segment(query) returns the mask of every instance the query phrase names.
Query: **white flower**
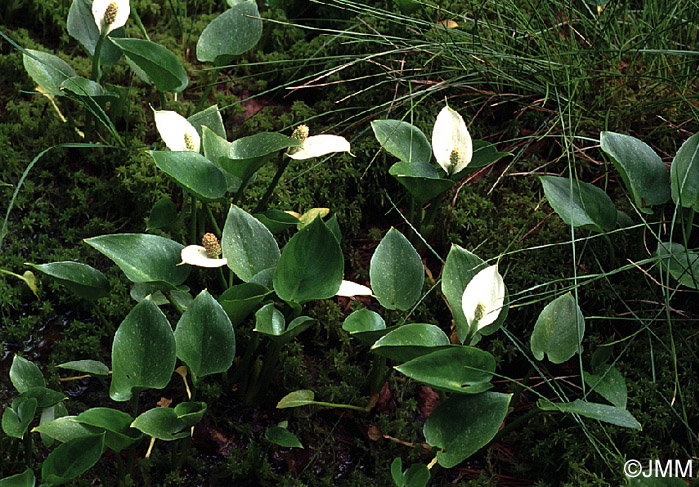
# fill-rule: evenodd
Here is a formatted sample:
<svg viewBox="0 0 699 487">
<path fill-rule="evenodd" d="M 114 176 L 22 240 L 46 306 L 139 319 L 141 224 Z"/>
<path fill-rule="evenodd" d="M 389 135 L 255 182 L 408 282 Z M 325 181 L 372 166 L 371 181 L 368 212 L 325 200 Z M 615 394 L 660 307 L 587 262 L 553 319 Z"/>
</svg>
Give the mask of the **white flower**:
<svg viewBox="0 0 699 487">
<path fill-rule="evenodd" d="M 299 138 L 302 142 L 301 148 L 292 148 L 288 154 L 290 158 L 300 160 L 323 156 L 335 152 L 350 152 L 350 144 L 344 137 L 325 134 L 307 137 L 307 127 L 305 136 L 297 137 L 295 131 L 293 136 Z M 300 128 L 306 126 L 298 126 Z"/>
<path fill-rule="evenodd" d="M 336 295 L 346 297 L 352 297 L 360 295 L 366 295 L 370 296 L 373 295 L 372 290 L 368 287 L 354 282 L 343 280 L 339 289 Z"/>
<path fill-rule="evenodd" d="M 167 147 L 172 151 L 186 151 L 199 152 L 200 148 L 200 137 L 193 125 L 186 119 L 174 111 L 160 111 L 154 110 L 154 114 L 156 127 Z"/>
<path fill-rule="evenodd" d="M 191 245 L 182 249 L 181 254 L 182 261 L 179 265 L 188 264 L 201 267 L 212 268 L 221 267 L 227 264 L 227 258 L 215 258 L 209 257 L 206 250 L 203 246 Z"/>
<path fill-rule="evenodd" d="M 130 9 L 129 0 L 94 0 L 92 4 L 92 11 L 95 22 L 101 34 L 105 29 L 107 34 L 120 27 L 124 26 L 130 14 Z"/>
<path fill-rule="evenodd" d="M 472 332 L 480 329 L 493 323 L 499 315 L 504 303 L 505 291 L 505 286 L 502 276 L 498 273 L 496 264 L 482 270 L 475 275 L 468 284 L 465 289 L 462 298 L 462 309 Z"/>
<path fill-rule="evenodd" d="M 444 107 L 438 115 L 433 129 L 432 140 L 433 152 L 438 163 L 448 175 L 457 173 L 464 169 L 471 161 L 473 153 L 473 147 L 471 138 L 463 118 L 455 111 L 448 107 Z"/>
</svg>

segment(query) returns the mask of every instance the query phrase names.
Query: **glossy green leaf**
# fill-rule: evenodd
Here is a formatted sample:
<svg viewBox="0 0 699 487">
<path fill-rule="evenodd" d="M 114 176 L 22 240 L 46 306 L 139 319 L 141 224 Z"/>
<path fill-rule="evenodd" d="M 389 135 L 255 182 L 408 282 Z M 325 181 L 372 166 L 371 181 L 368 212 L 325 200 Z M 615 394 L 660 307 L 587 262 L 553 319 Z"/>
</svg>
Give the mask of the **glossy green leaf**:
<svg viewBox="0 0 699 487">
<path fill-rule="evenodd" d="M 543 360 L 545 353 L 552 363 L 560 364 L 568 360 L 578 351 L 585 332 L 585 324 L 583 314 L 570 292 L 560 296 L 546 306 L 540 314 L 534 326 L 530 341 L 532 353 L 537 360 Z"/>
<path fill-rule="evenodd" d="M 258 170 L 269 161 L 278 153 L 291 147 L 297 147 L 301 145 L 300 140 L 278 133 L 260 133 L 238 139 L 230 143 L 228 155 L 224 158 L 219 160 L 219 162 L 225 170 L 245 181 L 251 178 L 257 170 Z"/>
<path fill-rule="evenodd" d="M 568 178 L 553 176 L 540 176 L 545 194 L 551 206 L 566 224 L 585 229 L 603 232 L 611 230 L 616 226 L 617 210 L 608 195 L 602 190 L 591 184 L 578 181 L 572 181 Z"/>
<path fill-rule="evenodd" d="M 447 257 L 442 273 L 442 280 L 441 284 L 442 292 L 446 298 L 450 307 L 459 339 L 463 343 L 468 336 L 470 328 L 462 308 L 462 299 L 465 288 L 477 273 L 489 266 L 481 258 L 470 252 L 458 246 L 453 244 Z"/>
<path fill-rule="evenodd" d="M 99 38 L 100 34 L 92 13 L 92 0 L 73 0 L 67 16 L 67 28 L 68 34 L 80 42 L 90 56 L 94 54 L 95 48 Z M 113 65 L 121 58 L 121 52 L 116 46 L 112 44 L 109 37 L 106 38 L 103 44 L 100 55 L 100 61 L 103 66 Z M 111 31 L 110 35 L 119 37 L 124 35 L 124 27 Z"/>
<path fill-rule="evenodd" d="M 47 53 L 30 49 L 26 49 L 26 53 L 23 53 L 23 64 L 25 69 L 34 82 L 43 89 L 44 93 L 55 95 L 62 95 L 60 88 L 62 83 L 67 79 L 78 75 L 67 62 L 54 55 Z"/>
<path fill-rule="evenodd" d="M 86 78 L 79 76 L 73 76 L 63 81 L 60 87 L 63 94 L 69 95 L 71 94 L 88 103 L 89 106 L 98 113 L 102 113 L 102 109 L 95 105 L 94 101 L 101 103 L 117 97 L 116 94 L 105 90 L 100 84 Z"/>
<path fill-rule="evenodd" d="M 14 475 L 0 479 L 0 487 L 34 487 L 36 483 L 36 479 L 33 471 L 28 467 L 24 472 Z"/>
<path fill-rule="evenodd" d="M 33 268 L 53 278 L 59 283 L 64 285 L 77 295 L 88 300 L 95 300 L 107 296 L 110 290 L 110 285 L 108 280 L 105 275 L 101 272 L 88 265 L 76 262 L 68 261 L 43 264 L 27 264 Z"/>
<path fill-rule="evenodd" d="M 60 402 L 52 406 L 44 408 L 41 411 L 39 425 L 51 422 L 58 418 L 69 415 L 64 403 Z M 43 433 L 40 433 L 42 443 L 48 448 L 52 447 L 56 440 L 52 437 Z"/>
<path fill-rule="evenodd" d="M 232 324 L 223 308 L 205 289 L 195 299 L 180 318 L 174 333 L 178 358 L 187 365 L 188 370 L 192 373 L 195 386 L 198 380 L 209 375 L 226 371 L 230 368 L 235 357 L 236 347 L 235 335 Z"/>
<path fill-rule="evenodd" d="M 189 427 L 191 427 L 200 422 L 207 410 L 207 406 L 205 402 L 183 402 L 176 405 L 174 409 L 176 416 Z"/>
<path fill-rule="evenodd" d="M 186 423 L 178 417 L 174 409 L 167 407 L 156 407 L 145 412 L 138 416 L 133 422 L 131 426 L 154 438 L 166 441 L 171 441 L 186 437 L 190 434 Z"/>
<path fill-rule="evenodd" d="M 696 133 L 685 141 L 676 154 L 671 164 L 670 173 L 671 188 L 672 198 L 676 205 L 688 208 L 690 207 L 697 211 L 699 210 L 699 133 Z"/>
<path fill-rule="evenodd" d="M 296 228 L 300 222 L 298 218 L 286 212 L 279 210 L 274 209 L 253 215 L 260 221 L 274 234 L 278 233 L 291 228 Z"/>
<path fill-rule="evenodd" d="M 218 299 L 219 304 L 221 305 L 227 314 L 233 326 L 238 325 L 253 312 L 257 309 L 264 298 L 273 292 L 264 286 L 250 282 L 230 287 Z"/>
<path fill-rule="evenodd" d="M 663 272 L 669 272 L 671 276 L 681 284 L 693 289 L 699 289 L 699 254 L 693 251 L 685 249 L 684 245 L 670 242 L 659 242 L 655 254 L 659 259 L 660 265 Z"/>
<path fill-rule="evenodd" d="M 93 360 L 80 360 L 76 361 L 71 361 L 60 364 L 57 367 L 65 369 L 72 370 L 96 376 L 107 376 L 109 373 L 109 368 L 101 362 Z"/>
<path fill-rule="evenodd" d="M 89 238 L 84 241 L 111 259 L 124 273 L 129 280 L 136 283 L 152 283 L 162 290 L 172 290 L 184 282 L 189 275 L 191 269 L 190 265 L 178 265 L 181 261 L 181 251 L 184 246 L 167 238 L 148 234 L 113 234 Z"/>
<path fill-rule="evenodd" d="M 176 357 L 176 346 L 172 329 L 165 316 L 149 297 L 135 306 L 120 325 L 115 334 L 112 349 L 112 379 L 110 387 L 110 397 L 116 401 L 125 401 L 141 391 L 150 388 L 163 389 L 169 382 L 175 367 Z"/>
<path fill-rule="evenodd" d="M 405 487 L 425 487 L 428 485 L 430 478 L 430 471 L 426 465 L 422 464 L 413 464 L 403 474 L 404 483 Z"/>
<path fill-rule="evenodd" d="M 310 390 L 298 390 L 290 393 L 283 397 L 278 403 L 276 407 L 279 409 L 299 407 L 315 403 L 314 402 L 314 392 Z"/>
<path fill-rule="evenodd" d="M 401 161 L 395 164 L 389 169 L 389 173 L 397 179 L 410 193 L 420 206 L 421 205 L 445 192 L 455 183 L 452 180 L 440 178 L 439 174 L 432 164 L 426 163 L 410 163 Z"/>
<path fill-rule="evenodd" d="M 649 206 L 662 204 L 670 200 L 670 178 L 664 163 L 651 147 L 634 137 L 613 132 L 603 131 L 600 137 L 601 149 L 611 157 L 616 168 L 619 172 L 637 207 L 642 211 L 650 213 Z"/>
<path fill-rule="evenodd" d="M 194 127 L 197 131 L 200 137 L 204 137 L 203 127 L 206 127 L 219 137 L 225 140 L 226 138 L 226 132 L 222 117 L 217 105 L 213 105 L 188 117 L 187 119 Z"/>
<path fill-rule="evenodd" d="M 454 396 L 437 406 L 426 420 L 423 431 L 426 442 L 430 445 L 442 449 L 436 453 L 439 464 L 446 468 L 454 467 L 475 453 L 493 438 L 502 424 L 507 413 L 511 395 L 492 392 L 486 392 L 479 394 Z"/>
<path fill-rule="evenodd" d="M 205 202 L 212 202 L 222 197 L 227 192 L 227 183 L 224 175 L 220 169 L 199 153 L 188 151 L 149 151 L 155 162 L 156 166 L 164 172 L 181 187 L 194 196 Z"/>
<path fill-rule="evenodd" d="M 264 435 L 266 440 L 276 445 L 286 448 L 304 448 L 298 437 L 285 428 L 278 426 L 267 428 Z"/>
<path fill-rule="evenodd" d="M 380 304 L 387 309 L 409 310 L 415 304 L 421 295 L 424 278 L 424 269 L 419 255 L 407 239 L 396 228 L 391 228 L 377 247 L 372 257 L 370 265 L 370 273 L 371 287 Z"/>
<path fill-rule="evenodd" d="M 342 281 L 344 268 L 344 260 L 340 246 L 335 237 L 320 218 L 316 218 L 313 222 L 297 232 L 289 241 L 284 248 L 276 268 L 273 279 L 274 290 L 281 299 L 301 303 L 312 300 L 330 298 L 336 294 Z"/>
<path fill-rule="evenodd" d="M 609 366 L 598 374 L 584 373 L 584 382 L 593 390 L 599 394 L 615 406 L 624 409 L 626 408 L 627 398 L 627 389 L 625 380 L 619 371 L 614 366 Z"/>
<path fill-rule="evenodd" d="M 228 266 L 242 281 L 247 282 L 255 275 L 267 269 L 276 267 L 280 257 L 279 247 L 271 233 L 260 221 L 236 206 L 232 205 L 228 213 L 222 234 L 221 244 L 223 255 L 228 261 Z"/>
<path fill-rule="evenodd" d="M 42 482 L 52 485 L 58 485 L 66 482 L 82 474 L 95 465 L 100 458 L 104 450 L 104 434 L 100 434 L 72 439 L 61 445 L 51 452 L 43 463 L 42 468 Z"/>
<path fill-rule="evenodd" d="M 38 432 L 42 434 L 64 443 L 73 439 L 87 436 L 91 436 L 99 433 L 98 429 L 79 423 L 75 421 L 76 416 L 63 416 L 46 423 L 41 424 L 37 427 L 33 428 L 32 432 Z"/>
<path fill-rule="evenodd" d="M 226 182 L 227 191 L 233 193 L 239 190 L 244 181 L 230 170 L 230 161 L 228 157 L 230 146 L 229 142 L 208 127 L 202 127 L 201 143 L 204 156 L 222 172 L 225 178 Z"/>
<path fill-rule="evenodd" d="M 382 317 L 376 312 L 366 309 L 361 309 L 353 312 L 344 320 L 342 328 L 353 336 L 365 343 L 371 345 L 383 336 L 390 331 L 386 326 Z"/>
<path fill-rule="evenodd" d="M 537 404 L 539 408 L 545 411 L 557 411 L 566 413 L 577 414 L 589 418 L 637 430 L 641 430 L 641 424 L 625 409 L 608 405 L 588 402 L 577 399 L 573 402 L 561 403 L 554 403 L 542 400 Z"/>
<path fill-rule="evenodd" d="M 20 396 L 13 400 L 11 406 L 5 408 L 0 422 L 3 432 L 8 436 L 16 438 L 22 438 L 27 430 L 34 417 L 37 410 L 37 400 L 32 397 Z"/>
<path fill-rule="evenodd" d="M 491 387 L 490 381 L 495 370 L 495 359 L 490 353 L 473 347 L 463 346 L 438 350 L 418 357 L 396 367 L 398 371 L 411 378 L 436 389 L 454 393 L 467 393 L 472 394 L 485 391 Z"/>
<path fill-rule="evenodd" d="M 379 144 L 388 152 L 402 161 L 408 163 L 419 163 L 428 164 L 432 156 L 432 149 L 425 134 L 418 128 L 406 122 L 398 120 L 376 120 L 370 123 Z"/>
<path fill-rule="evenodd" d="M 160 91 L 180 92 L 186 88 L 189 80 L 186 72 L 180 63 L 176 55 L 162 45 L 144 39 L 128 38 L 116 38 L 112 37 L 112 41 L 122 52 L 127 59 L 140 69 L 135 71 L 144 82 L 154 85 Z M 145 80 L 141 75 L 145 73 Z"/>
<path fill-rule="evenodd" d="M 118 410 L 104 407 L 95 407 L 87 410 L 75 417 L 73 421 L 93 428 L 100 432 L 105 431 L 105 446 L 113 451 L 117 452 L 128 448 L 141 440 L 142 436 L 141 432 L 131 427 L 133 419 L 129 414 Z"/>
<path fill-rule="evenodd" d="M 20 394 L 34 387 L 45 387 L 45 381 L 43 375 L 37 365 L 32 362 L 17 355 L 15 355 L 12 362 L 9 373 L 10 380 L 15 388 Z"/>
<path fill-rule="evenodd" d="M 171 228 L 177 219 L 177 211 L 175 203 L 169 197 L 163 197 L 154 204 L 151 210 L 147 223 L 146 230 L 165 229 Z"/>
<path fill-rule="evenodd" d="M 215 19 L 205 28 L 200 37 L 196 49 L 197 59 L 202 62 L 211 62 L 219 66 L 226 64 L 235 57 L 254 47 L 260 39 L 262 32 L 262 21 L 255 1 L 251 0 L 240 3 L 224 12 Z"/>
<path fill-rule="evenodd" d="M 411 360 L 434 351 L 452 346 L 447 335 L 438 326 L 422 323 L 415 323 L 401 326 L 382 337 L 371 347 L 372 352 L 395 361 L 404 362 Z"/>
<path fill-rule="evenodd" d="M 21 393 L 19 397 L 27 397 L 37 399 L 37 407 L 42 408 L 51 407 L 60 402 L 68 398 L 60 392 L 44 387 L 33 387 Z"/>
</svg>

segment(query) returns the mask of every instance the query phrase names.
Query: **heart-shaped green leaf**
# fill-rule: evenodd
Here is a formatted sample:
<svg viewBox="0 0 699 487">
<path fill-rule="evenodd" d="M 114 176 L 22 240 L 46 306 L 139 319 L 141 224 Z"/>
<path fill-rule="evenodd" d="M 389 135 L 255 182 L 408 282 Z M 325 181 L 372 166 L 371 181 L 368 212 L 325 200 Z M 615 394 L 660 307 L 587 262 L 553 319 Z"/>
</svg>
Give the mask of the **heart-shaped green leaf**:
<svg viewBox="0 0 699 487">
<path fill-rule="evenodd" d="M 366 344 L 371 345 L 391 330 L 387 329 L 383 318 L 376 312 L 366 309 L 361 309 L 355 311 L 348 316 L 343 323 L 342 328 L 346 331 Z"/>
<path fill-rule="evenodd" d="M 388 309 L 408 310 L 415 304 L 420 297 L 424 280 L 424 269 L 419 255 L 407 239 L 396 228 L 391 228 L 377 247 L 372 257 L 370 265 L 370 272 L 371 288 L 382 306 Z"/>
<path fill-rule="evenodd" d="M 671 190 L 672 198 L 676 205 L 688 208 L 690 207 L 697 211 L 699 210 L 699 133 L 696 133 L 684 142 L 676 154 L 671 165 L 670 172 Z"/>
<path fill-rule="evenodd" d="M 43 375 L 37 365 L 32 362 L 17 355 L 15 355 L 10 368 L 9 375 L 11 381 L 16 390 L 20 393 L 26 392 L 28 390 L 35 387 L 45 387 L 45 381 Z"/>
<path fill-rule="evenodd" d="M 108 257 L 118 265 L 130 281 L 137 283 L 153 283 L 160 289 L 166 291 L 174 289 L 185 281 L 189 274 L 191 269 L 190 265 L 178 265 L 181 261 L 181 251 L 184 246 L 167 238 L 148 234 L 114 234 L 100 236 L 86 239 L 85 242 Z"/>
<path fill-rule="evenodd" d="M 95 300 L 109 295 L 110 286 L 109 282 L 105 275 L 101 272 L 88 265 L 76 262 L 65 261 L 42 264 L 27 264 L 39 271 L 53 278 L 58 282 L 64 285 L 76 294 L 81 297 L 88 300 Z"/>
<path fill-rule="evenodd" d="M 133 422 L 131 426 L 154 438 L 166 441 L 171 441 L 186 437 L 190 434 L 185 422 L 179 418 L 173 408 L 165 407 L 158 407 L 149 410 L 138 416 Z"/>
<path fill-rule="evenodd" d="M 297 232 L 285 246 L 276 268 L 273 279 L 274 290 L 281 299 L 300 303 L 311 300 L 329 298 L 335 295 L 339 289 L 342 281 L 344 268 L 344 260 L 340 246 L 335 237 L 320 218 L 316 218 L 313 222 Z"/>
<path fill-rule="evenodd" d="M 625 379 L 614 366 L 609 366 L 598 374 L 585 373 L 584 378 L 585 383 L 593 390 L 606 399 L 615 406 L 624 409 L 626 408 L 627 398 L 627 389 Z"/>
<path fill-rule="evenodd" d="M 149 297 L 135 306 L 120 325 L 115 334 L 112 349 L 112 379 L 110 387 L 110 397 L 116 401 L 127 401 L 136 393 L 149 388 L 163 389 L 169 382 L 175 367 L 176 357 L 176 346 L 172 329 L 165 316 Z"/>
<path fill-rule="evenodd" d="M 176 405 L 174 408 L 175 413 L 180 420 L 184 422 L 187 426 L 191 427 L 200 422 L 207 410 L 207 406 L 205 402 L 183 402 Z"/>
<path fill-rule="evenodd" d="M 255 0 L 240 3 L 220 15 L 205 28 L 200 37 L 196 49 L 197 59 L 202 62 L 211 62 L 219 66 L 226 64 L 235 57 L 247 51 L 256 45 L 262 35 L 262 22 Z"/>
<path fill-rule="evenodd" d="M 285 448 L 304 448 L 298 437 L 285 428 L 278 426 L 267 428 L 264 435 L 266 440 L 272 443 Z"/>
<path fill-rule="evenodd" d="M 42 434 L 64 443 L 73 439 L 88 436 L 92 436 L 99 433 L 98 429 L 79 423 L 75 421 L 76 416 L 63 416 L 46 423 L 41 424 L 37 427 L 33 428 L 32 432 L 38 432 Z"/>
<path fill-rule="evenodd" d="M 376 120 L 371 123 L 371 127 L 380 145 L 388 152 L 402 161 L 408 163 L 419 163 L 428 164 L 432 156 L 432 149 L 425 134 L 418 128 L 404 121 L 390 120 Z"/>
<path fill-rule="evenodd" d="M 232 324 L 223 308 L 205 289 L 195 299 L 180 318 L 174 333 L 177 350 L 177 357 L 187 365 L 188 370 L 192 373 L 194 384 L 200 379 L 209 375 L 226 371 L 230 368 L 235 357 L 236 346 L 235 335 Z"/>
<path fill-rule="evenodd" d="M 634 137 L 613 132 L 603 131 L 600 137 L 601 147 L 612 159 L 615 166 L 621 175 L 637 207 L 642 211 L 650 213 L 649 206 L 662 204 L 670 200 L 670 178 L 664 163 L 651 147 Z"/>
<path fill-rule="evenodd" d="M 552 363 L 560 364 L 568 360 L 578 351 L 585 332 L 585 324 L 583 315 L 574 298 L 569 292 L 560 296 L 550 303 L 543 309 L 538 318 L 531 336 L 531 349 L 534 356 L 537 360 L 542 360 L 545 353 Z"/>
<path fill-rule="evenodd" d="M 52 485 L 58 485 L 66 482 L 80 475 L 97 463 L 104 450 L 104 434 L 100 434 L 72 439 L 58 447 L 50 453 L 42 465 L 42 482 Z"/>
<path fill-rule="evenodd" d="M 27 468 L 24 472 L 14 475 L 0 479 L 0 487 L 35 487 L 36 481 L 35 475 L 31 469 Z"/>
<path fill-rule="evenodd" d="M 57 367 L 65 369 L 72 370 L 96 376 L 107 376 L 109 373 L 109 368 L 101 362 L 93 360 L 80 360 L 76 361 L 72 361 L 59 364 Z"/>
<path fill-rule="evenodd" d="M 259 305 L 265 297 L 269 295 L 272 291 L 264 286 L 251 282 L 230 287 L 220 296 L 218 300 L 230 319 L 233 326 L 237 325 L 258 308 Z"/>
<path fill-rule="evenodd" d="M 132 38 L 111 38 L 112 42 L 119 48 L 127 59 L 139 68 L 135 73 L 145 82 L 153 85 L 160 91 L 180 92 L 185 89 L 188 84 L 188 75 L 180 63 L 176 55 L 163 46 L 148 40 Z"/>
<path fill-rule="evenodd" d="M 267 269 L 276 267 L 280 256 L 279 248 L 271 232 L 258 220 L 240 208 L 232 205 L 228 213 L 222 234 L 221 244 L 223 255 L 228 261 L 228 266 L 243 282 L 248 282 L 255 275 Z"/>
<path fill-rule="evenodd" d="M 130 426 L 134 419 L 128 414 L 119 410 L 103 407 L 96 407 L 85 411 L 74 418 L 74 422 L 86 425 L 92 427 L 100 432 L 105 431 L 105 446 L 115 452 L 129 448 L 142 438 L 142 433 Z"/>
<path fill-rule="evenodd" d="M 163 197 L 154 204 L 151 210 L 147 223 L 146 230 L 163 229 L 168 229 L 173 227 L 177 219 L 177 211 L 175 203 L 169 197 Z"/>
<path fill-rule="evenodd" d="M 54 55 L 47 53 L 30 49 L 26 49 L 26 51 L 23 55 L 23 63 L 26 71 L 33 80 L 45 93 L 53 95 L 62 95 L 60 88 L 62 83 L 67 79 L 78 75 L 67 62 Z"/>
<path fill-rule="evenodd" d="M 3 432 L 8 436 L 21 439 L 24 435 L 33 419 L 37 409 L 37 401 L 34 397 L 21 396 L 14 399 L 10 407 L 6 407 L 2 416 L 1 425 Z"/>
<path fill-rule="evenodd" d="M 430 163 L 418 163 L 398 162 L 389 168 L 389 173 L 393 176 L 408 190 L 419 205 L 421 205 L 447 191 L 454 183 L 452 180 L 440 178 L 438 171 Z"/>
<path fill-rule="evenodd" d="M 416 358 L 396 367 L 398 371 L 413 379 L 426 384 L 436 389 L 459 394 L 467 393 L 471 394 L 485 391 L 493 386 L 489 383 L 495 370 L 495 359 L 490 353 L 473 347 L 462 346 L 434 351 Z"/>
<path fill-rule="evenodd" d="M 484 446 L 494 437 L 501 425 L 507 413 L 511 395 L 492 392 L 485 392 L 480 394 L 454 396 L 437 406 L 426 420 L 423 431 L 426 442 L 430 445 L 442 449 L 436 453 L 439 464 L 447 469 L 455 466 L 475 453 Z"/>
<path fill-rule="evenodd" d="M 540 179 L 543 185 L 544 192 L 551 206 L 566 224 L 585 229 L 600 232 L 605 232 L 611 230 L 616 226 L 617 210 L 608 195 L 602 190 L 591 184 L 566 178 L 554 176 L 541 176 Z"/>
<path fill-rule="evenodd" d="M 33 387 L 21 393 L 19 397 L 28 397 L 36 399 L 38 408 L 46 408 L 51 407 L 58 403 L 67 399 L 65 395 L 60 392 L 44 387 Z"/>
<path fill-rule="evenodd" d="M 224 175 L 220 169 L 199 153 L 188 151 L 149 151 L 155 162 L 157 167 L 163 171 L 179 185 L 188 192 L 203 201 L 208 202 L 215 201 L 224 195 L 227 190 L 227 183 Z"/>
<path fill-rule="evenodd" d="M 400 362 L 405 362 L 434 351 L 452 346 L 447 335 L 438 326 L 422 323 L 415 323 L 401 326 L 394 330 L 388 333 L 377 341 L 371 348 L 373 352 L 381 356 Z"/>
<path fill-rule="evenodd" d="M 300 224 L 300 220 L 295 216 L 280 210 L 273 209 L 257 214 L 253 215 L 266 226 L 274 234 L 279 233 L 285 230 L 296 227 Z"/>
<path fill-rule="evenodd" d="M 669 271 L 670 275 L 681 284 L 694 289 L 699 289 L 699 254 L 693 251 L 685 249 L 683 245 L 671 242 L 659 242 L 655 254 L 659 259 L 660 265 L 664 272 Z"/>
<path fill-rule="evenodd" d="M 216 104 L 190 116 L 187 119 L 197 131 L 200 137 L 204 137 L 203 129 L 206 127 L 219 137 L 225 141 L 226 137 L 226 133 L 221 114 Z"/>
</svg>

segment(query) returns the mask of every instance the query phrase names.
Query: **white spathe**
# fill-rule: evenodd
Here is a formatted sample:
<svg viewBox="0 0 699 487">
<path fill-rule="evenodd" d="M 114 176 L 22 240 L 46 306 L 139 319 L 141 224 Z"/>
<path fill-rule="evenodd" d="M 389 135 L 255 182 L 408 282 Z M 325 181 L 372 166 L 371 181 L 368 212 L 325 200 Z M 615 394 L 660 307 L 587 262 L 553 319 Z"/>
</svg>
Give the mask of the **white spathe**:
<svg viewBox="0 0 699 487">
<path fill-rule="evenodd" d="M 438 163 L 448 175 L 457 173 L 464 169 L 471 161 L 473 154 L 473 147 L 472 140 L 465 123 L 462 117 L 455 111 L 448 107 L 444 107 L 438 115 L 434 125 L 432 137 L 432 144 L 433 152 Z"/>
<path fill-rule="evenodd" d="M 182 249 L 181 254 L 182 262 L 177 265 L 188 264 L 201 267 L 212 268 L 221 267 L 227 264 L 227 258 L 212 258 L 207 255 L 206 249 L 202 246 L 195 245 L 191 245 Z"/>
<path fill-rule="evenodd" d="M 372 290 L 368 287 L 354 282 L 343 280 L 339 289 L 336 295 L 346 297 L 352 297 L 360 295 L 366 295 L 370 296 L 373 295 Z"/>
<path fill-rule="evenodd" d="M 474 332 L 493 323 L 499 315 L 504 303 L 505 293 L 505 287 L 503 279 L 499 273 L 496 264 L 485 268 L 476 274 L 467 285 L 462 296 L 462 309 L 470 328 L 473 328 L 473 324 L 476 320 L 476 310 L 480 304 L 482 307 L 482 317 L 477 323 Z"/>
<path fill-rule="evenodd" d="M 200 137 L 193 125 L 184 117 L 173 111 L 161 110 L 162 111 L 154 110 L 154 114 L 156 127 L 167 147 L 172 151 L 188 151 L 199 152 L 201 143 Z M 187 146 L 187 138 L 192 146 Z"/>
<path fill-rule="evenodd" d="M 298 151 L 289 154 L 289 158 L 300 160 L 323 156 L 335 152 L 350 152 L 350 143 L 343 137 L 335 135 L 322 134 L 313 136 L 307 137 Z"/>
<path fill-rule="evenodd" d="M 92 13 L 96 24 L 100 32 L 106 29 L 107 34 L 120 27 L 124 26 L 130 14 L 130 9 L 129 0 L 94 0 L 92 4 Z M 114 3 L 116 7 L 116 14 L 112 23 L 105 26 L 104 17 L 109 5 Z"/>
</svg>

